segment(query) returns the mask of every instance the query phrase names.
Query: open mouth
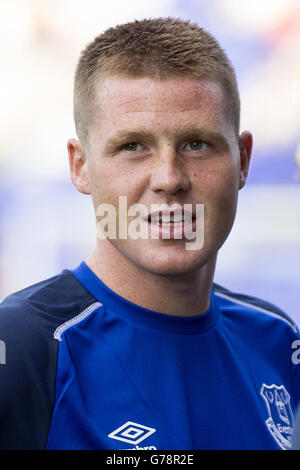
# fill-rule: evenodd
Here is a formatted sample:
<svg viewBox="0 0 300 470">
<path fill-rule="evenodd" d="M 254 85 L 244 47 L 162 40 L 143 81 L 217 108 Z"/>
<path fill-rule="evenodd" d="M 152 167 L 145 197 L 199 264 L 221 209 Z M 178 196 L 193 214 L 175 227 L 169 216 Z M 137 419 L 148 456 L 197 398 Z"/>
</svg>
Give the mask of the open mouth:
<svg viewBox="0 0 300 470">
<path fill-rule="evenodd" d="M 190 211 L 177 210 L 175 211 L 159 211 L 151 213 L 148 217 L 148 224 L 152 234 L 154 234 L 154 238 L 177 239 L 182 239 L 189 234 L 194 233 L 196 228 L 196 216 Z"/>
</svg>

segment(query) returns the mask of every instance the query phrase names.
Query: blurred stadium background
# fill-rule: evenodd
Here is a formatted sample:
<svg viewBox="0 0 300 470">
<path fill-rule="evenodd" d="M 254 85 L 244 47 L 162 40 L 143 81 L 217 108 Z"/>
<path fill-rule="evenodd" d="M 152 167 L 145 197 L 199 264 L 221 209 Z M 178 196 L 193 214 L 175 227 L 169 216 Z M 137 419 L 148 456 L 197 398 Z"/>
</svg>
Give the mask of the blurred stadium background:
<svg viewBox="0 0 300 470">
<path fill-rule="evenodd" d="M 280 306 L 300 324 L 300 182 L 297 178 L 295 160 L 300 138 L 300 0 L 253 0 L 246 2 L 234 0 L 112 0 L 108 2 L 99 0 L 0 0 L 1 71 L 0 80 L 0 298 L 67 268 L 72 268 L 89 255 L 94 245 L 94 218 L 90 198 L 77 193 L 69 178 L 66 144 L 67 138 L 75 136 L 72 115 L 72 93 L 74 69 L 81 49 L 98 34 L 111 25 L 143 17 L 172 16 L 192 19 L 215 35 L 227 52 L 237 71 L 242 101 L 242 129 L 250 129 L 254 135 L 254 152 L 248 186 L 241 191 L 238 213 L 234 229 L 220 253 L 215 281 L 234 290 L 262 297 Z"/>
</svg>

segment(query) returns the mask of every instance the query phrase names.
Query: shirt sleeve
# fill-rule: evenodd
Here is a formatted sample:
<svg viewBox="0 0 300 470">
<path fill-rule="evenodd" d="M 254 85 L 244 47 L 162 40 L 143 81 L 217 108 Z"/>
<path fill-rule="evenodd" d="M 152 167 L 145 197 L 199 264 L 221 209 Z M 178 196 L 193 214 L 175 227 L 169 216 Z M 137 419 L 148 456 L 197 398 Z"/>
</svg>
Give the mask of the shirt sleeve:
<svg viewBox="0 0 300 470">
<path fill-rule="evenodd" d="M 52 405 L 54 400 L 56 359 L 57 346 L 54 339 L 52 339 L 44 318 L 38 315 L 33 315 L 33 308 L 25 303 L 19 301 L 12 295 L 0 304 L 0 410 L 0 449 L 41 449 L 45 447 L 50 425 Z"/>
</svg>

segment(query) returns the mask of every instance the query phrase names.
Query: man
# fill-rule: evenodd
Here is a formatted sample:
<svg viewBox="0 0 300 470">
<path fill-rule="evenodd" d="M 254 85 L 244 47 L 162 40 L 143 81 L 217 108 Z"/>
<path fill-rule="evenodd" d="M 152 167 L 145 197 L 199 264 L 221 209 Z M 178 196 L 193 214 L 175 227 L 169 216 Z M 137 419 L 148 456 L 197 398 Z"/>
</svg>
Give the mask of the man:
<svg viewBox="0 0 300 470">
<path fill-rule="evenodd" d="M 99 36 L 83 51 L 76 70 L 74 93 L 74 115 L 78 138 L 69 140 L 68 149 L 72 182 L 81 193 L 91 195 L 97 220 L 97 244 L 93 254 L 78 266 L 7 297 L 0 306 L 1 336 L 7 347 L 6 364 L 1 365 L 1 448 L 68 449 L 286 449 L 290 447 L 294 409 L 299 401 L 299 371 L 291 359 L 293 342 L 299 338 L 296 326 L 285 314 L 269 303 L 243 295 L 234 294 L 213 283 L 217 253 L 230 232 L 235 217 L 238 192 L 246 183 L 252 146 L 252 135 L 248 132 L 239 133 L 240 104 L 235 75 L 230 62 L 213 37 L 197 26 L 186 21 L 159 18 L 134 22 L 111 28 Z"/>
</svg>

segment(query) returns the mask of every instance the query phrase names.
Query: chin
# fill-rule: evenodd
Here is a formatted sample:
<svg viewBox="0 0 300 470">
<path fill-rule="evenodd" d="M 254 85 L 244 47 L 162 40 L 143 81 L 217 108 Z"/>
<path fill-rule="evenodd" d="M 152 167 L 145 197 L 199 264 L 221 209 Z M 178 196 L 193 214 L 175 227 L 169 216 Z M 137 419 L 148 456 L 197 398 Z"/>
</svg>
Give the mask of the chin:
<svg viewBox="0 0 300 470">
<path fill-rule="evenodd" d="M 164 253 L 148 254 L 150 255 L 147 259 L 141 260 L 137 264 L 145 270 L 154 274 L 169 276 L 178 276 L 193 273 L 205 266 L 209 262 L 209 257 L 204 254 L 185 250 L 184 253 L 173 252 Z"/>
</svg>

